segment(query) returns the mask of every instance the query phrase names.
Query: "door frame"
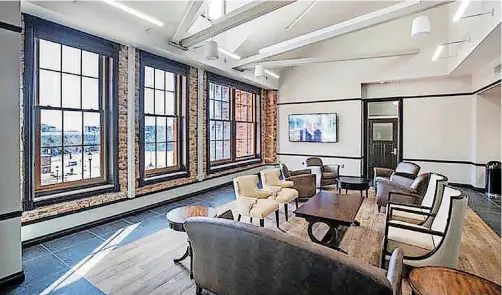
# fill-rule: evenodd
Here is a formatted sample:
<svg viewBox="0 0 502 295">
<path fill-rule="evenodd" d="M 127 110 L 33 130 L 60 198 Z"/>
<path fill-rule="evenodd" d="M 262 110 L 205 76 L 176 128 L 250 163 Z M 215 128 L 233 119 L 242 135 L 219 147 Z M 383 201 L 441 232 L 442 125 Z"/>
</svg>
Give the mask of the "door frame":
<svg viewBox="0 0 502 295">
<path fill-rule="evenodd" d="M 369 144 L 369 131 L 368 108 L 368 103 L 370 102 L 399 101 L 398 110 L 398 126 L 397 157 L 397 164 L 403 160 L 403 97 L 396 97 L 394 98 L 388 98 L 366 99 L 362 99 L 363 106 L 362 111 L 362 134 L 361 138 L 362 156 L 362 165 L 363 177 L 367 178 L 368 176 L 369 152 L 368 148 Z"/>
</svg>

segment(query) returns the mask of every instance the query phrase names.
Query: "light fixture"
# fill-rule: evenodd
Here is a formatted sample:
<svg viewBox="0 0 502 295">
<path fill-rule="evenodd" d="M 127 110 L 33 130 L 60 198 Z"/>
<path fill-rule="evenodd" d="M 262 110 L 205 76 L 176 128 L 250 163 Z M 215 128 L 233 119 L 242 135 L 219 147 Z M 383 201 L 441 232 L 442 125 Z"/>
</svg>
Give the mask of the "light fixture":
<svg viewBox="0 0 502 295">
<path fill-rule="evenodd" d="M 412 23 L 411 30 L 411 36 L 421 36 L 429 34 L 431 32 L 431 28 L 430 23 L 428 16 L 424 15 L 422 15 L 415 18 Z"/>
<path fill-rule="evenodd" d="M 164 26 L 164 23 L 152 17 L 145 14 L 125 5 L 114 0 L 102 0 L 103 2 L 115 7 L 128 13 L 139 18 L 140 18 L 153 24 L 160 27 Z"/>
<path fill-rule="evenodd" d="M 259 78 L 260 77 L 265 77 L 265 69 L 263 65 L 259 64 L 255 66 L 255 73 L 254 71 L 255 77 Z"/>
<path fill-rule="evenodd" d="M 387 82 L 383 81 L 378 82 L 381 84 L 385 84 Z"/>
<path fill-rule="evenodd" d="M 264 71 L 265 73 L 266 74 L 276 79 L 279 79 L 280 77 L 279 75 L 271 71 L 265 69 Z"/>
<path fill-rule="evenodd" d="M 219 55 L 218 44 L 216 41 L 212 40 L 209 40 L 204 43 L 204 55 L 205 59 L 210 60 L 215 60 L 219 59 Z"/>
<path fill-rule="evenodd" d="M 218 47 L 218 51 L 221 53 L 233 58 L 233 59 L 240 60 L 241 58 L 240 56 L 234 53 L 228 51 L 220 47 Z"/>
<path fill-rule="evenodd" d="M 462 2 L 456 12 L 453 19 L 453 22 L 456 22 L 460 20 L 465 12 L 466 9 L 470 2 L 470 0 L 462 0 Z"/>
<path fill-rule="evenodd" d="M 393 101 L 393 104 L 397 106 L 398 104 L 399 106 L 399 101 Z"/>
<path fill-rule="evenodd" d="M 432 62 L 433 61 L 437 60 L 442 51 L 444 47 L 444 45 L 442 44 L 440 45 L 436 48 L 436 49 L 434 54 L 432 58 Z"/>
<path fill-rule="evenodd" d="M 317 3 L 317 1 L 315 1 L 309 5 L 292 23 L 286 27 L 286 31 L 290 29 L 298 23 Z"/>
</svg>

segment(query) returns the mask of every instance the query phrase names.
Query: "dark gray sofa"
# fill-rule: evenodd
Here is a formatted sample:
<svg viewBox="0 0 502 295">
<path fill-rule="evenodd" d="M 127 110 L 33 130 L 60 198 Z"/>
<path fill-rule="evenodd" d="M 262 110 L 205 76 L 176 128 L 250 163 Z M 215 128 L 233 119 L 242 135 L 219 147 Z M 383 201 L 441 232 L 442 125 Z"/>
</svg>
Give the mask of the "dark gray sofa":
<svg viewBox="0 0 502 295">
<path fill-rule="evenodd" d="M 329 248 L 296 238 L 286 234 L 251 225 L 228 220 L 199 217 L 187 219 L 185 226 L 193 251 L 193 275 L 199 295 L 205 289 L 219 295 L 267 295 L 271 294 L 320 295 L 326 294 L 349 295 L 401 295 L 402 253 L 400 249 L 395 250 L 389 263 L 388 271 L 375 267 Z"/>
</svg>

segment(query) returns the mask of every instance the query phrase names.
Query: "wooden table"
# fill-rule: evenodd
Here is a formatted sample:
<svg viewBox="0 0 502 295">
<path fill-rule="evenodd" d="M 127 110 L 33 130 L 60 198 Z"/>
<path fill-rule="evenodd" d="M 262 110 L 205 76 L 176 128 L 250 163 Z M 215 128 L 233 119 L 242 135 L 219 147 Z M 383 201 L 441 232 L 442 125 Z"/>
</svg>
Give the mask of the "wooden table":
<svg viewBox="0 0 502 295">
<path fill-rule="evenodd" d="M 185 232 L 184 224 L 186 220 L 190 217 L 216 217 L 216 210 L 210 207 L 199 205 L 195 206 L 188 206 L 180 207 L 170 210 L 166 215 L 171 229 L 176 231 Z M 192 250 L 189 242 L 187 248 L 185 252 L 180 258 L 174 259 L 174 263 L 178 263 L 185 259 L 189 256 L 192 257 Z M 190 261 L 190 276 L 192 279 L 192 261 Z"/>
<path fill-rule="evenodd" d="M 409 281 L 413 294 L 420 295 L 497 295 L 501 294 L 501 286 L 478 276 L 459 270 L 442 267 L 434 267 L 420 267 L 415 269 L 410 272 Z"/>
<path fill-rule="evenodd" d="M 308 234 L 311 240 L 316 243 L 327 246 L 331 246 L 338 250 L 344 251 L 337 247 L 342 237 L 339 232 L 343 227 L 354 226 L 360 226 L 359 222 L 355 218 L 359 209 L 363 201 L 362 197 L 351 195 L 344 195 L 326 191 L 321 191 L 314 196 L 298 209 L 294 211 L 297 217 L 305 218 L 308 223 Z M 313 233 L 313 225 L 317 223 L 325 223 L 329 228 L 327 234 L 320 240 L 315 237 Z"/>
<path fill-rule="evenodd" d="M 360 194 L 362 198 L 362 192 L 365 191 L 366 193 L 366 197 L 368 197 L 369 183 L 370 181 L 367 179 L 359 177 L 339 177 L 337 180 L 338 193 L 340 194 L 342 189 L 345 189 L 345 193 L 347 194 L 347 190 L 356 190 L 360 191 Z"/>
</svg>

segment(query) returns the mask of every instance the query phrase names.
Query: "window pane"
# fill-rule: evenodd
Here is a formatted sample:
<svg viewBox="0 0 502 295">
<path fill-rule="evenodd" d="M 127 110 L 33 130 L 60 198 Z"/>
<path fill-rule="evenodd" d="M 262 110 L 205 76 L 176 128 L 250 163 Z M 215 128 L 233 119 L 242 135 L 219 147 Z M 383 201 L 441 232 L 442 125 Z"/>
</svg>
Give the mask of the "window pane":
<svg viewBox="0 0 502 295">
<path fill-rule="evenodd" d="M 167 140 L 170 141 L 176 141 L 177 139 L 176 123 L 176 119 L 171 118 L 167 118 Z"/>
<path fill-rule="evenodd" d="M 60 49 L 61 49 L 59 44 L 40 39 L 39 44 L 39 67 L 42 68 L 55 70 L 59 71 L 61 68 L 61 53 Z"/>
<path fill-rule="evenodd" d="M 98 113 L 94 113 L 84 112 L 84 144 L 100 144 L 101 140 L 100 138 L 101 134 L 100 125 L 100 114 Z"/>
<path fill-rule="evenodd" d="M 145 87 L 149 87 L 153 88 L 154 86 L 154 69 L 150 67 L 146 67 L 145 65 L 145 75 L 144 79 Z"/>
<path fill-rule="evenodd" d="M 167 90 L 174 91 L 175 89 L 175 77 L 173 73 L 166 72 L 165 75 L 165 89 Z"/>
<path fill-rule="evenodd" d="M 41 138 L 41 147 L 48 147 L 61 146 L 62 126 L 62 112 L 57 110 L 40 110 Z"/>
<path fill-rule="evenodd" d="M 210 138 L 211 140 L 215 140 L 216 138 L 216 133 L 215 128 L 216 122 L 214 121 L 210 121 Z"/>
<path fill-rule="evenodd" d="M 215 118 L 214 111 L 215 102 L 214 100 L 210 100 L 210 118 L 213 119 Z"/>
<path fill-rule="evenodd" d="M 156 167 L 159 168 L 165 168 L 166 166 L 166 143 L 157 143 L 157 154 L 156 152 L 157 163 Z"/>
<path fill-rule="evenodd" d="M 247 114 L 248 116 L 247 121 L 252 122 L 253 122 L 253 109 L 251 105 L 250 104 L 247 108 Z"/>
<path fill-rule="evenodd" d="M 95 109 L 95 110 L 99 109 L 99 86 L 98 79 L 89 78 L 83 77 L 82 80 L 82 108 L 87 109 Z"/>
<path fill-rule="evenodd" d="M 210 160 L 212 161 L 216 160 L 215 155 L 215 141 L 211 141 L 210 144 Z"/>
<path fill-rule="evenodd" d="M 219 85 L 215 85 L 215 89 L 214 98 L 216 100 L 221 100 L 221 86 Z"/>
<path fill-rule="evenodd" d="M 85 51 L 83 49 L 82 54 L 82 74 L 84 75 L 93 77 L 98 78 L 99 76 L 99 55 L 91 52 Z"/>
<path fill-rule="evenodd" d="M 173 142 L 168 142 L 167 145 L 167 166 L 169 167 L 176 166 L 176 158 L 175 143 Z"/>
<path fill-rule="evenodd" d="M 157 122 L 156 129 L 156 133 L 157 141 L 160 142 L 164 142 L 167 140 L 166 137 L 167 128 L 166 123 L 166 118 L 162 117 L 158 117 L 156 118 Z"/>
<path fill-rule="evenodd" d="M 229 103 L 222 102 L 224 103 L 221 104 L 222 108 L 222 114 L 221 112 L 222 119 L 227 120 L 229 119 Z"/>
<path fill-rule="evenodd" d="M 224 158 L 226 159 L 230 158 L 230 141 L 228 140 L 226 141 L 224 141 Z"/>
<path fill-rule="evenodd" d="M 219 101 L 215 101 L 214 104 L 214 118 L 217 119 L 221 119 L 221 102 Z"/>
<path fill-rule="evenodd" d="M 218 140 L 222 140 L 223 138 L 223 122 L 216 122 L 216 139 Z"/>
<path fill-rule="evenodd" d="M 241 105 L 241 109 L 240 107 L 241 113 L 240 120 L 245 121 L 247 120 L 247 107 L 243 105 Z"/>
<path fill-rule="evenodd" d="M 246 142 L 247 144 L 247 124 L 245 123 L 237 123 L 236 126 L 236 156 L 239 157 L 245 156 L 247 153 Z"/>
<path fill-rule="evenodd" d="M 373 141 L 392 141 L 393 139 L 393 123 L 373 123 L 373 129 L 372 131 L 373 135 L 372 137 Z"/>
<path fill-rule="evenodd" d="M 86 146 L 84 149 L 84 160 L 83 158 L 84 166 L 84 172 L 83 177 L 84 179 L 95 178 L 101 177 L 101 159 L 100 148 L 99 144 L 94 146 Z"/>
<path fill-rule="evenodd" d="M 155 117 L 153 117 L 145 116 L 145 142 L 148 143 L 155 143 Z"/>
<path fill-rule="evenodd" d="M 154 112 L 154 91 L 151 89 L 145 88 L 144 91 L 144 113 L 153 114 Z"/>
<path fill-rule="evenodd" d="M 216 160 L 224 159 L 223 158 L 223 146 L 222 141 L 216 141 L 216 148 L 215 146 L 216 150 Z"/>
<path fill-rule="evenodd" d="M 82 141 L 82 112 L 72 111 L 63 111 L 64 125 L 64 130 L 63 134 L 64 138 L 64 146 L 77 145 L 81 145 Z"/>
<path fill-rule="evenodd" d="M 145 146 L 145 168 L 146 170 L 155 168 L 155 144 L 151 143 L 146 143 Z"/>
<path fill-rule="evenodd" d="M 80 50 L 72 47 L 70 47 L 63 45 L 62 48 L 62 71 L 70 73 L 79 74 L 81 73 L 80 69 L 81 65 L 81 61 Z"/>
<path fill-rule="evenodd" d="M 61 156 L 62 158 L 61 152 L 61 148 L 42 148 L 40 154 L 41 160 L 40 158 L 41 170 L 41 185 L 48 185 L 62 182 L 62 176 L 61 178 L 62 169 Z"/>
<path fill-rule="evenodd" d="M 39 105 L 44 106 L 61 107 L 60 96 L 61 86 L 60 73 L 52 72 L 53 71 L 39 70 Z"/>
<path fill-rule="evenodd" d="M 63 107 L 76 108 L 80 108 L 80 77 L 75 75 L 67 74 L 62 74 L 62 103 Z"/>
<path fill-rule="evenodd" d="M 64 150 L 64 160 L 63 158 L 64 166 L 64 182 L 82 180 L 82 147 L 66 147 Z"/>
<path fill-rule="evenodd" d="M 167 92 L 165 93 L 166 97 L 166 114 L 169 115 L 175 115 L 175 104 L 174 93 L 171 92 Z"/>
<path fill-rule="evenodd" d="M 210 99 L 214 99 L 214 97 L 215 85 L 212 83 L 210 83 L 209 95 Z"/>
<path fill-rule="evenodd" d="M 241 106 L 240 104 L 236 104 L 235 107 L 235 119 L 236 121 L 240 121 L 241 119 Z"/>
<path fill-rule="evenodd" d="M 229 88 L 227 87 L 222 87 L 222 98 L 223 100 L 228 102 L 229 100 Z"/>
<path fill-rule="evenodd" d="M 155 88 L 158 89 L 164 89 L 164 71 L 156 69 L 155 70 Z"/>
<path fill-rule="evenodd" d="M 164 105 L 165 104 L 164 91 L 156 90 L 155 91 L 155 114 L 165 114 Z"/>
<path fill-rule="evenodd" d="M 230 138 L 231 130 L 230 126 L 230 122 L 224 122 L 224 139 L 229 140 Z"/>
<path fill-rule="evenodd" d="M 248 124 L 248 128 L 247 135 L 248 135 L 247 140 L 247 155 L 253 155 L 254 153 L 254 124 L 250 123 L 252 124 Z"/>
</svg>

